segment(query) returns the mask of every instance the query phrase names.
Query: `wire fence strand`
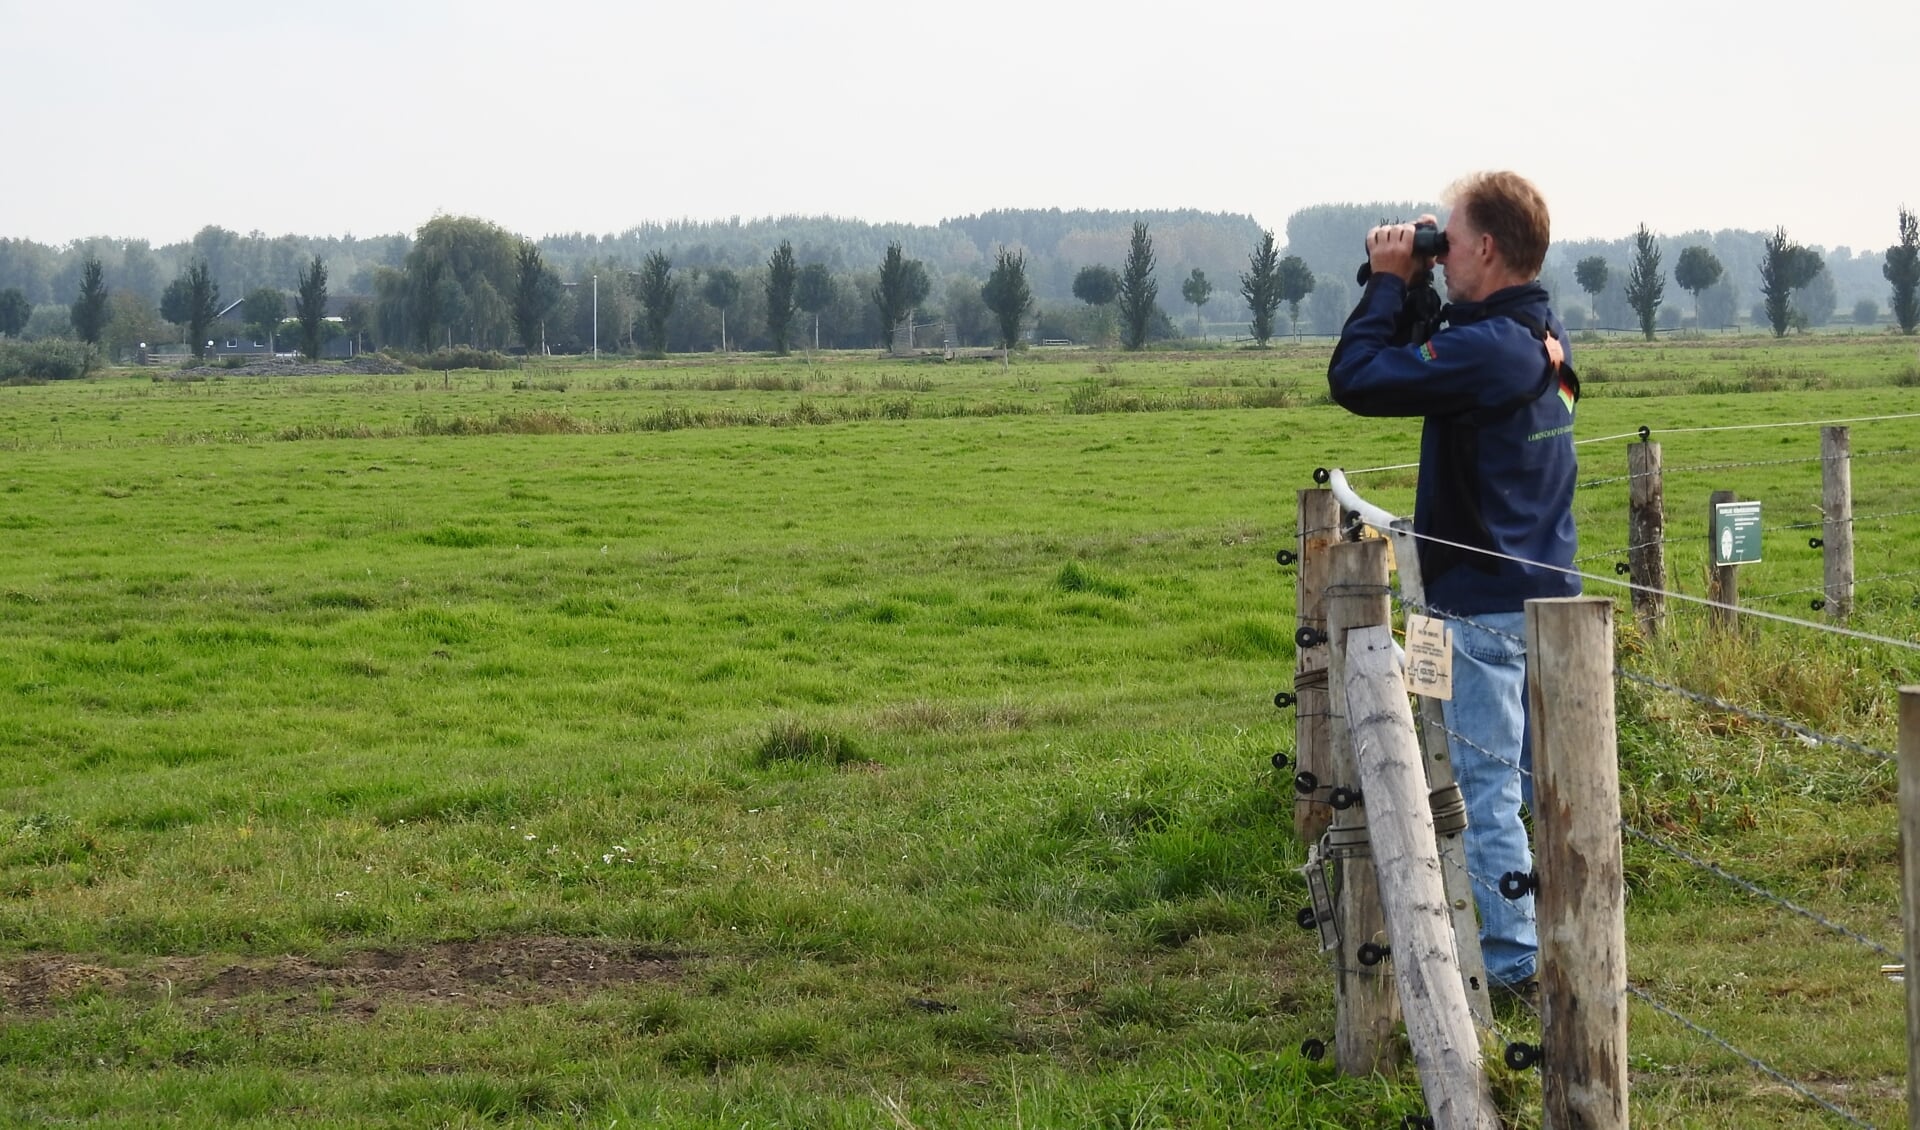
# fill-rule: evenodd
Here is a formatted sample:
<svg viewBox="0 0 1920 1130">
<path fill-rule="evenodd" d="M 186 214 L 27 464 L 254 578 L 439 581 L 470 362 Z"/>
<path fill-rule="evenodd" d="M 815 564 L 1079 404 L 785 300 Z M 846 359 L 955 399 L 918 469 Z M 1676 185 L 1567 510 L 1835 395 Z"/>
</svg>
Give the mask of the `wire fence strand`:
<svg viewBox="0 0 1920 1130">
<path fill-rule="evenodd" d="M 1792 465 L 1825 462 L 1820 456 L 1690 465 L 1663 468 L 1659 471 L 1648 471 L 1581 481 L 1576 485 L 1581 489 L 1659 476 L 1745 468 Z M 1875 452 L 1854 453 L 1849 458 L 1855 462 L 1864 460 L 1914 454 L 1916 449 L 1899 448 Z"/>
<path fill-rule="evenodd" d="M 1626 991 L 1660 1014 L 1676 1021 L 1695 1033 L 1709 1039 L 1753 1068 L 1771 1077 L 1795 1092 L 1851 1125 L 1866 1130 L 1877 1130 L 1872 1125 L 1813 1091 L 1802 1083 L 1786 1075 L 1778 1069 L 1734 1045 L 1723 1036 L 1686 1016 L 1655 998 L 1641 988 L 1629 983 Z"/>
<path fill-rule="evenodd" d="M 1807 919 L 1840 936 L 1844 937 L 1894 961 L 1903 961 L 1904 957 L 1877 941 L 1823 916 L 1753 882 L 1728 872 L 1711 861 L 1700 858 L 1673 844 L 1623 821 L 1621 826 L 1624 833 L 1711 874 L 1764 900 L 1771 902 Z"/>
<path fill-rule="evenodd" d="M 1741 706 L 1720 698 L 1616 667 L 1615 676 L 1685 698 L 1693 702 L 1772 726 L 1810 742 L 1847 749 L 1886 764 L 1895 760 L 1892 754 L 1843 736 L 1825 733 L 1794 720 Z"/>
</svg>

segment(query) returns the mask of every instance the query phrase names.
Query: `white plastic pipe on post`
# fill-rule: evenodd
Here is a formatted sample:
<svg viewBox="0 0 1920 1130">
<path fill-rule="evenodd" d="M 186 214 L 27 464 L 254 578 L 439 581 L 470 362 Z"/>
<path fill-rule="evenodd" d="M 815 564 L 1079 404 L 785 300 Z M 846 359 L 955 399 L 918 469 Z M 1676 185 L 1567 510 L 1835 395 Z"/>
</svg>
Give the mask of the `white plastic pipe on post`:
<svg viewBox="0 0 1920 1130">
<path fill-rule="evenodd" d="M 1458 967 L 1474 1019 L 1483 1027 L 1491 1027 L 1493 1019 L 1471 876 L 1465 859 L 1464 822 L 1457 822 L 1448 833 L 1436 835 L 1453 923 Z M 1390 543 L 1400 579 L 1402 602 L 1411 610 L 1426 614 L 1423 574 L 1410 522 L 1360 498 L 1339 468 L 1328 472 L 1330 492 L 1343 512 L 1355 513 L 1361 522 L 1382 532 Z M 1435 804 L 1443 797 L 1457 805 L 1458 794 L 1441 701 L 1423 696 L 1419 708 L 1420 740 L 1428 784 Z M 1396 641 L 1393 645 L 1397 658 L 1405 665 L 1405 652 Z"/>
</svg>

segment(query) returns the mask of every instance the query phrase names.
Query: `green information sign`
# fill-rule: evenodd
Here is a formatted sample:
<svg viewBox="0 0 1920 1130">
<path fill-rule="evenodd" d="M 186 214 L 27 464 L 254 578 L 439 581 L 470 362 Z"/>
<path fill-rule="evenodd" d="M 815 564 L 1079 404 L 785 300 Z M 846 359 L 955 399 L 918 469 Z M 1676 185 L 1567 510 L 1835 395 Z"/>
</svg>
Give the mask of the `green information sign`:
<svg viewBox="0 0 1920 1130">
<path fill-rule="evenodd" d="M 1716 566 L 1723 566 L 1756 563 L 1761 562 L 1761 504 L 1758 500 L 1714 504 L 1714 562 Z"/>
</svg>

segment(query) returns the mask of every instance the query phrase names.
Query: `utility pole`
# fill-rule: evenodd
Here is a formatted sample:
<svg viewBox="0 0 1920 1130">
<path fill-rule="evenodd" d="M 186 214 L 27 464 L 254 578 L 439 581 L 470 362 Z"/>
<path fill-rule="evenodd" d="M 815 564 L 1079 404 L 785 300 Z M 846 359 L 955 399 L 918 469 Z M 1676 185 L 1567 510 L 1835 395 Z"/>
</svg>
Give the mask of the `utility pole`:
<svg viewBox="0 0 1920 1130">
<path fill-rule="evenodd" d="M 592 353 L 593 359 L 597 362 L 598 349 L 597 292 L 597 272 L 593 276 L 593 349 Z"/>
</svg>

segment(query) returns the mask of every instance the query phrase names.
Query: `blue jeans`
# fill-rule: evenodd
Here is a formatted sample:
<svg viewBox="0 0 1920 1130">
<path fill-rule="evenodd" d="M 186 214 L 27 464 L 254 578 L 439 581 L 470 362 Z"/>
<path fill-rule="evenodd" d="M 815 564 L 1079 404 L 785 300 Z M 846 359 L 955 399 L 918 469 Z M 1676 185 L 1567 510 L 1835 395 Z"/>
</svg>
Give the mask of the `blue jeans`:
<svg viewBox="0 0 1920 1130">
<path fill-rule="evenodd" d="M 1447 621 L 1453 638 L 1452 698 L 1443 704 L 1454 771 L 1467 807 L 1466 854 L 1481 922 L 1481 941 L 1487 971 L 1496 983 L 1519 984 L 1536 976 L 1537 935 L 1532 895 L 1509 901 L 1498 892 L 1500 878 L 1509 871 L 1530 872 L 1533 866 L 1527 831 L 1521 817 L 1521 805 L 1532 803 L 1531 756 L 1527 698 L 1524 612 L 1482 614 Z"/>
</svg>

